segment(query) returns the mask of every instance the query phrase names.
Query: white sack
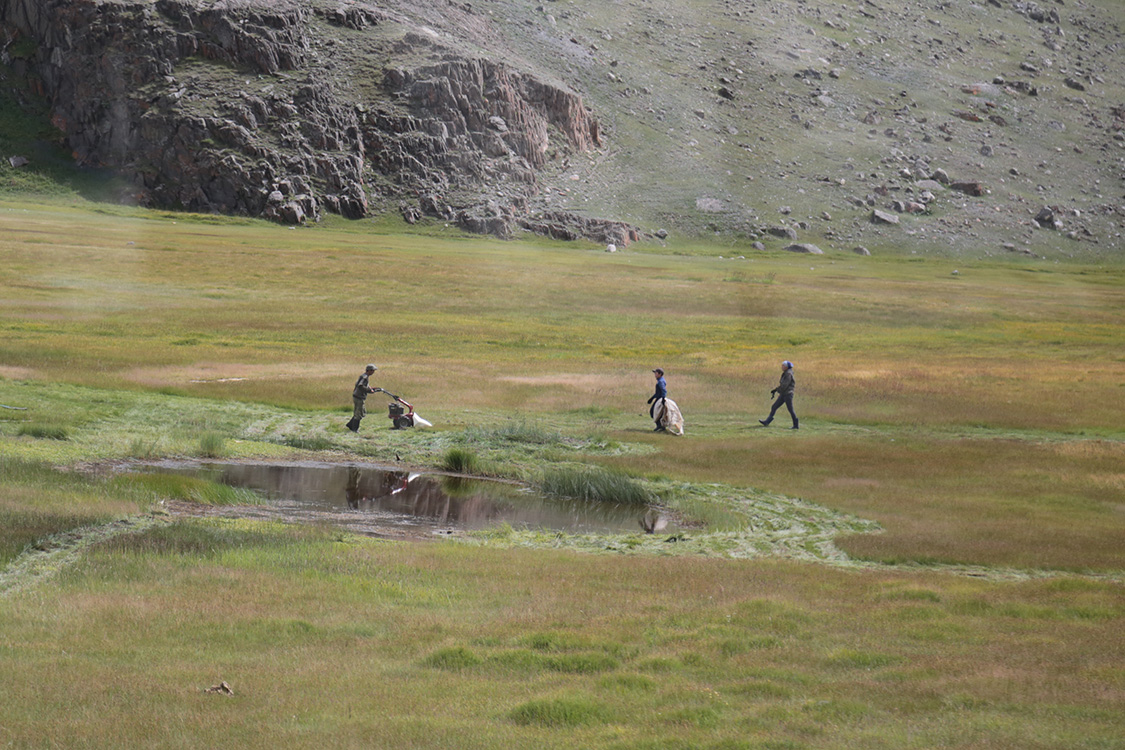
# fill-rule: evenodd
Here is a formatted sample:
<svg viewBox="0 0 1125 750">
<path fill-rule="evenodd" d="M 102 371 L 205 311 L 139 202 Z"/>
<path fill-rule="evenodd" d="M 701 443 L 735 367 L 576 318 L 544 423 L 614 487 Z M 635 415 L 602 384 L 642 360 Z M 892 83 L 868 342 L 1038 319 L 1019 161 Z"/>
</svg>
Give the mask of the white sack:
<svg viewBox="0 0 1125 750">
<path fill-rule="evenodd" d="M 665 398 L 662 403 L 658 403 L 654 415 L 659 424 L 672 433 L 678 435 L 684 435 L 684 420 L 676 402 L 671 399 Z"/>
</svg>

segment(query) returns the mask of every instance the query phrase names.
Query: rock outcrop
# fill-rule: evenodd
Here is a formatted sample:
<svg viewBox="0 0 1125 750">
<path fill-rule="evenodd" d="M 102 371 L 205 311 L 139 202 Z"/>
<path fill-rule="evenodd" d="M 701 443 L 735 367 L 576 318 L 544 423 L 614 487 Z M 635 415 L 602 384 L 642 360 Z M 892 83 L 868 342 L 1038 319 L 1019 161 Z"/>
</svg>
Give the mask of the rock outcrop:
<svg viewBox="0 0 1125 750">
<path fill-rule="evenodd" d="M 469 230 L 507 236 L 519 229 L 626 244 L 640 235 L 633 227 L 572 215 L 532 216 L 528 199 L 539 191 L 538 170 L 564 154 L 592 151 L 603 145 L 598 121 L 574 92 L 486 55 L 465 53 L 393 8 L 360 2 L 337 7 L 283 0 L 156 0 L 0 0 L 0 38 L 6 51 L 1 63 L 49 102 L 53 120 L 80 164 L 112 169 L 130 178 L 140 204 L 263 217 L 290 224 L 318 218 L 325 210 L 353 219 L 398 207 L 409 219 L 427 215 L 452 221 Z M 485 23 L 466 5 L 450 5 L 450 22 L 474 29 Z"/>
</svg>

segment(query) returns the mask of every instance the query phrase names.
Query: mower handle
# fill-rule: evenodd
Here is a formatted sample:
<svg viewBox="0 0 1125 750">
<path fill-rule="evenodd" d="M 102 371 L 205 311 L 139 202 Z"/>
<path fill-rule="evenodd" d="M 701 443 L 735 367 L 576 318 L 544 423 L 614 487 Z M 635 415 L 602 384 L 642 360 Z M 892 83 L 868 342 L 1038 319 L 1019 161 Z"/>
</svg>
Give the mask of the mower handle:
<svg viewBox="0 0 1125 750">
<path fill-rule="evenodd" d="M 380 388 L 375 388 L 373 392 L 382 392 L 394 399 L 396 401 L 403 404 L 412 410 L 413 406 L 398 396 L 384 389 Z"/>
</svg>

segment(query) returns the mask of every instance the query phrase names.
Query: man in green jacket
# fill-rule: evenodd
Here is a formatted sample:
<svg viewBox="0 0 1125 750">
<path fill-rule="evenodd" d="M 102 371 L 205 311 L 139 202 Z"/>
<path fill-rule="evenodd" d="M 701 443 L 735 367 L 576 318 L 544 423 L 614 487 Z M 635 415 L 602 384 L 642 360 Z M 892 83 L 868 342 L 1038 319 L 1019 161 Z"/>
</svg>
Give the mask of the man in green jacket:
<svg viewBox="0 0 1125 750">
<path fill-rule="evenodd" d="M 782 363 L 782 373 L 778 387 L 771 391 L 771 395 L 777 395 L 776 399 L 772 406 L 771 411 L 767 419 L 758 421 L 764 426 L 768 426 L 773 420 L 775 414 L 782 404 L 786 406 L 792 418 L 792 429 L 799 429 L 799 421 L 793 407 L 793 399 L 795 387 L 793 372 L 794 364 L 787 360 Z"/>
<path fill-rule="evenodd" d="M 369 385 L 369 378 L 377 368 L 374 364 L 367 364 L 364 373 L 359 376 L 353 389 L 353 417 L 345 424 L 350 431 L 357 432 L 361 421 L 366 415 L 365 402 L 367 395 L 377 390 Z"/>
</svg>

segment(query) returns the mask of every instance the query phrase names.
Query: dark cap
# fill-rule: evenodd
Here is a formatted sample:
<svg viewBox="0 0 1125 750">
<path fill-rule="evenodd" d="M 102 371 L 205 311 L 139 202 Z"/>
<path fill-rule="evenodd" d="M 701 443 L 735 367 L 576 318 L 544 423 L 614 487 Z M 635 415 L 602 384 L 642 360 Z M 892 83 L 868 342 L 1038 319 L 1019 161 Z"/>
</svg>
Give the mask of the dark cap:
<svg viewBox="0 0 1125 750">
<path fill-rule="evenodd" d="M 656 368 L 651 371 L 653 372 L 662 375 L 664 374 L 664 370 L 661 368 Z"/>
<path fill-rule="evenodd" d="M 378 369 L 374 364 L 368 364 L 365 369 L 365 371 L 374 371 Z"/>
</svg>

